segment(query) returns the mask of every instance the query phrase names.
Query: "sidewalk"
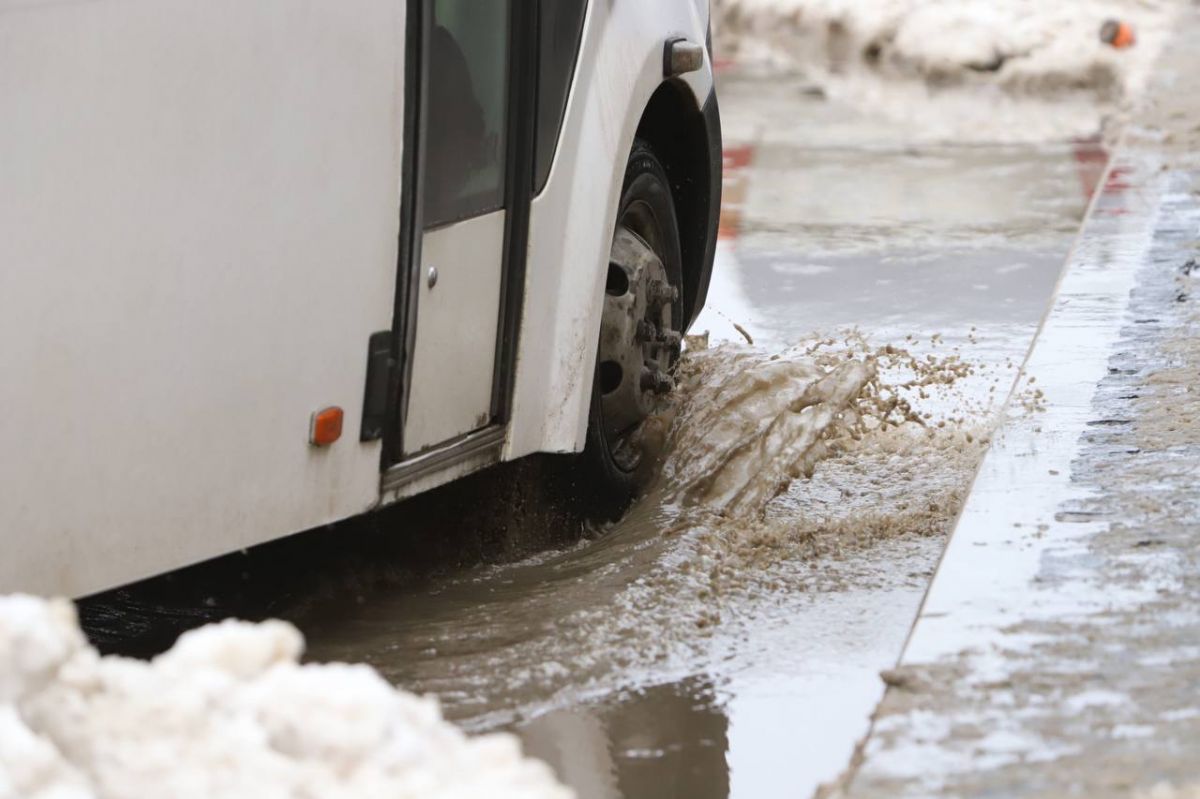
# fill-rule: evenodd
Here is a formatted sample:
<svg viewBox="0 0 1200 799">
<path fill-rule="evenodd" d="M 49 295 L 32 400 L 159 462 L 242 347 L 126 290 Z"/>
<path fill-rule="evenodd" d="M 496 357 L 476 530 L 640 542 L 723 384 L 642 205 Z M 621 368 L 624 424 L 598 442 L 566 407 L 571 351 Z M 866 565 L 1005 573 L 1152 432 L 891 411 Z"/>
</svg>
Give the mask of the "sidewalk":
<svg viewBox="0 0 1200 799">
<path fill-rule="evenodd" d="M 897 669 L 884 675 L 890 687 L 844 784 L 828 793 L 855 797 L 989 796 L 1056 797 L 1200 796 L 1200 46 L 1200 7 L 1190 6 L 1179 19 L 1177 38 L 1165 53 L 1141 118 L 1117 153 L 1073 252 L 1048 317 L 1031 351 L 1020 390 L 1042 390 L 1036 409 L 1017 401 L 987 455 Z"/>
</svg>

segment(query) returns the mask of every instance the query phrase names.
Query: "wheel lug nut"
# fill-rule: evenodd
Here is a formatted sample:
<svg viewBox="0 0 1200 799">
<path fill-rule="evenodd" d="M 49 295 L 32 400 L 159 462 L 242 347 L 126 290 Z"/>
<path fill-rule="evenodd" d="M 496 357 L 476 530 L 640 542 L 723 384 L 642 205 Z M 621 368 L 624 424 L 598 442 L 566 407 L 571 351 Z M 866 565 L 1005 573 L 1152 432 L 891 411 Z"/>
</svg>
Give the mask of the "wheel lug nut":
<svg viewBox="0 0 1200 799">
<path fill-rule="evenodd" d="M 677 288 L 658 280 L 653 280 L 648 283 L 647 293 L 650 304 L 655 307 L 659 307 L 669 302 L 674 302 L 679 298 L 679 293 Z"/>
<path fill-rule="evenodd" d="M 668 393 L 675 387 L 672 378 L 661 370 L 649 368 L 645 368 L 641 374 L 640 385 L 643 391 L 652 391 L 657 395 L 663 395 Z"/>
<path fill-rule="evenodd" d="M 635 336 L 637 343 L 644 343 L 656 340 L 658 333 L 657 329 L 654 324 L 646 320 L 638 320 L 636 332 Z"/>
<path fill-rule="evenodd" d="M 671 330 L 666 330 L 657 337 L 655 341 L 655 346 L 660 349 L 664 348 L 671 349 L 677 348 L 681 345 L 682 337 L 679 332 Z"/>
</svg>

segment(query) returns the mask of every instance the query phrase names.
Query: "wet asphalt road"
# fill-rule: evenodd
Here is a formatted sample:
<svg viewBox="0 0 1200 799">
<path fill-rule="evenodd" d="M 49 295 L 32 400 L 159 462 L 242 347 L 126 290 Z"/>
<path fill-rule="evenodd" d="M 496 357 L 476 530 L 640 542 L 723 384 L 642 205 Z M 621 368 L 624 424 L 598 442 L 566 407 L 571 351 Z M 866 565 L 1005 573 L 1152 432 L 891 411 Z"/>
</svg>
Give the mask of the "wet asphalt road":
<svg viewBox="0 0 1200 799">
<path fill-rule="evenodd" d="M 612 530 L 582 532 L 570 508 L 538 508 L 555 473 L 552 461 L 512 468 L 421 499 L 420 515 L 436 520 L 404 545 L 409 505 L 366 524 L 370 531 L 332 531 L 257 554 L 252 567 L 232 564 L 199 606 L 177 610 L 182 626 L 226 613 L 290 618 L 306 633 L 310 659 L 366 661 L 406 690 L 439 695 L 450 718 L 472 730 L 511 729 L 584 797 L 803 797 L 843 770 L 884 688 L 877 675 L 897 659 L 943 546 L 948 518 L 920 531 L 889 527 L 878 519 L 967 478 L 975 460 L 952 452 L 900 453 L 822 467 L 773 504 L 770 514 L 783 520 L 839 511 L 850 523 L 859 514 L 887 533 L 841 557 L 778 550 L 761 567 L 772 579 L 723 597 L 688 595 L 692 584 L 676 577 L 691 554 L 687 535 L 664 535 L 670 511 L 648 497 Z M 781 352 L 798 341 L 855 328 L 876 344 L 898 343 L 922 353 L 957 350 L 981 368 L 937 408 L 950 417 L 968 405 L 980 424 L 1033 337 L 1104 161 L 1092 145 L 947 147 L 915 144 L 906 131 L 861 117 L 785 82 L 725 76 L 720 87 L 727 127 L 726 210 L 709 305 L 694 331 L 709 330 L 713 341 L 742 341 L 739 325 L 763 352 Z M 110 650 L 153 651 L 176 631 L 152 616 L 130 637 L 137 596 L 126 593 L 83 608 L 92 633 Z M 472 494 L 503 495 L 512 514 L 499 529 L 461 511 L 480 502 Z M 927 458 L 928 480 L 896 480 L 896 458 Z M 712 604 L 712 624 L 681 630 L 675 609 L 694 610 Z M 209 577 L 182 576 L 182 582 L 207 595 Z M 227 586 L 257 584 L 255 592 Z"/>
</svg>

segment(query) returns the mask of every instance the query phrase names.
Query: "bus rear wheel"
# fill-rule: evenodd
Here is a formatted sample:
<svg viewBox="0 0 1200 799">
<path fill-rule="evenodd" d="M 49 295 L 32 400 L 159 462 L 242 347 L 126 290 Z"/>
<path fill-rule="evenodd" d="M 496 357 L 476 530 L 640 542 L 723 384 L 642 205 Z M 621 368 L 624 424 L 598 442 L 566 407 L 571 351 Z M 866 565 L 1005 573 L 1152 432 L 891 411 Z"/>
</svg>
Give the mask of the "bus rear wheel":
<svg viewBox="0 0 1200 799">
<path fill-rule="evenodd" d="M 646 419 L 659 410 L 674 387 L 672 372 L 680 353 L 683 323 L 682 292 L 682 259 L 677 219 L 667 175 L 656 155 L 645 142 L 637 140 L 628 160 L 606 279 L 600 337 L 585 450 L 581 458 L 599 515 L 614 519 L 623 513 L 647 476 L 650 457 L 643 428 Z"/>
</svg>

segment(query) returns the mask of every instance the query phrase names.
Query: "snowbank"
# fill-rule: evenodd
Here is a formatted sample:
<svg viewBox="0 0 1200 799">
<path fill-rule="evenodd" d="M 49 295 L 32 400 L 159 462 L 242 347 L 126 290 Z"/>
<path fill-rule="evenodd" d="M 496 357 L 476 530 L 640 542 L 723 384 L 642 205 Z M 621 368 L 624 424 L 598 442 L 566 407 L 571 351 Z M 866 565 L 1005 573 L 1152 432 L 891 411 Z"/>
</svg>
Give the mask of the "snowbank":
<svg viewBox="0 0 1200 799">
<path fill-rule="evenodd" d="M 714 0 L 714 28 L 720 57 L 797 73 L 832 96 L 900 120 L 933 126 L 948 139 L 1036 140 L 1092 135 L 1132 97 L 1141 92 L 1182 0 L 830 0 Z M 1100 26 L 1111 17 L 1132 23 L 1139 41 L 1130 49 L 1116 50 L 1100 42 Z"/>
<path fill-rule="evenodd" d="M 101 656 L 83 639 L 71 603 L 23 596 L 0 597 L 0 799 L 111 799 L 249 797 L 264 799 L 508 797 L 566 799 L 574 794 L 559 785 L 546 765 L 522 756 L 516 737 L 501 734 L 470 738 L 443 720 L 437 702 L 395 690 L 368 666 L 298 664 L 304 642 L 296 628 L 278 621 L 255 625 L 230 620 L 183 635 L 172 650 L 149 662 Z"/>
</svg>

